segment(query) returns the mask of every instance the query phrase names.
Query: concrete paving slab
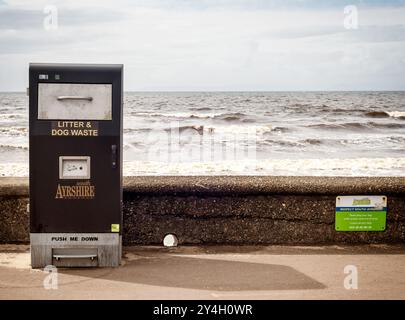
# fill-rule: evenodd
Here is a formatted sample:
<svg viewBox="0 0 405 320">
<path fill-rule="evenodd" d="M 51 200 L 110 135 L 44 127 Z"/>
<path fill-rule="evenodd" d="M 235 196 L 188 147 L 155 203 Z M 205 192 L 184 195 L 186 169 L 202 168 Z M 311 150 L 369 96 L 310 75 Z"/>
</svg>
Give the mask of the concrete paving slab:
<svg viewBox="0 0 405 320">
<path fill-rule="evenodd" d="M 41 270 L 31 270 L 30 265 L 29 245 L 0 245 L 0 299 L 405 299 L 405 245 L 329 246 L 306 247 L 284 246 L 210 246 L 166 248 L 150 246 L 125 247 L 123 265 L 118 268 L 67 269 L 59 268 L 57 274 L 57 289 L 45 289 L 44 281 L 50 286 L 48 273 Z M 356 266 L 358 277 L 358 289 L 346 289 L 344 285 L 348 276 L 354 276 L 353 272 L 345 273 L 345 266 Z"/>
</svg>

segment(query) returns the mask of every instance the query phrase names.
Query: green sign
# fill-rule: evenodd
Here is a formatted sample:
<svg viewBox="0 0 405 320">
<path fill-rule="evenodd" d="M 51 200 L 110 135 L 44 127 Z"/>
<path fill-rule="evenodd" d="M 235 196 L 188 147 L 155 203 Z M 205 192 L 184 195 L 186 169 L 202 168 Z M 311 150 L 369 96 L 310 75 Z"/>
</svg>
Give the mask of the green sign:
<svg viewBox="0 0 405 320">
<path fill-rule="evenodd" d="M 387 197 L 383 196 L 338 196 L 336 199 L 335 224 L 335 231 L 384 231 L 386 227 L 387 205 Z"/>
</svg>

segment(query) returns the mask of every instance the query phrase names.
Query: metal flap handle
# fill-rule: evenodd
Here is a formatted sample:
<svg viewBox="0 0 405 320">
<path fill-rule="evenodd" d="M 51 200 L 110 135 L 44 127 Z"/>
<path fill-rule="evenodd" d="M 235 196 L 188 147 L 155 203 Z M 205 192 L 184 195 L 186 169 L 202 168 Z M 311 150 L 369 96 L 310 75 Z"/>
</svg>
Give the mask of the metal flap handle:
<svg viewBox="0 0 405 320">
<path fill-rule="evenodd" d="M 98 255 L 88 254 L 79 255 L 75 254 L 77 255 L 53 255 L 53 256 L 57 261 L 61 259 L 84 259 L 88 258 L 92 260 L 93 260 L 98 257 L 96 256 Z"/>
<path fill-rule="evenodd" d="M 57 100 L 61 101 L 66 100 L 81 100 L 92 101 L 93 99 L 93 97 L 89 96 L 59 96 L 58 95 Z"/>
</svg>

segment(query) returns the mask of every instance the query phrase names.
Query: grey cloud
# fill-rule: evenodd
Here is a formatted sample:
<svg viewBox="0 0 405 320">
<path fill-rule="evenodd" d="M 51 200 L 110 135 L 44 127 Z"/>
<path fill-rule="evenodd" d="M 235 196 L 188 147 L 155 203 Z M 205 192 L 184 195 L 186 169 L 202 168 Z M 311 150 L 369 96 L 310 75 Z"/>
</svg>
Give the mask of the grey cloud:
<svg viewBox="0 0 405 320">
<path fill-rule="evenodd" d="M 268 32 L 267 35 L 277 38 L 284 39 L 294 39 L 312 37 L 323 36 L 327 36 L 340 33 L 345 32 L 345 29 L 341 26 L 309 26 L 305 27 L 304 25 L 300 27 L 291 27 L 286 29 Z"/>
<path fill-rule="evenodd" d="M 352 30 L 348 30 L 341 26 L 335 25 L 337 26 L 314 26 L 292 27 L 280 30 L 266 32 L 261 35 L 264 37 L 268 37 L 280 39 L 294 39 L 314 37 L 333 37 L 338 36 L 345 39 L 346 41 L 357 42 L 366 42 L 370 43 L 379 42 L 401 42 L 405 41 L 405 25 L 401 25 L 379 26 L 375 25 L 361 26 L 357 29 Z"/>
<path fill-rule="evenodd" d="M 350 40 L 354 42 L 365 42 L 369 43 L 388 42 L 405 42 L 405 25 L 394 25 L 392 26 L 363 26 L 356 30 L 347 31 L 347 35 Z"/>
<path fill-rule="evenodd" d="M 95 40 L 102 38 L 107 44 L 112 35 L 104 30 L 95 28 L 95 29 L 90 30 L 83 26 L 79 26 L 68 31 L 62 28 L 55 30 L 46 31 L 45 29 L 25 30 L 14 30 L 0 34 L 0 54 L 11 54 L 45 52 L 55 52 L 62 49 L 71 50 L 80 47 L 84 50 L 90 50 L 94 41 Z"/>
<path fill-rule="evenodd" d="M 0 29 L 17 29 L 32 28 L 36 26 L 42 27 L 42 21 L 44 16 L 42 12 L 38 11 L 30 10 L 21 10 L 11 9 L 6 7 L 4 8 L 0 8 Z"/>
<path fill-rule="evenodd" d="M 125 11 L 120 11 L 116 9 L 88 8 L 84 9 L 72 9 L 60 8 L 58 11 L 58 24 L 60 27 L 67 26 L 74 26 L 78 25 L 83 26 L 95 24 L 101 24 L 107 22 L 119 21 L 126 18 L 126 14 Z M 17 9 L 5 6 L 1 6 L 0 9 L 0 29 L 16 30 L 31 29 L 39 29 L 43 28 L 43 21 L 47 14 L 40 10 Z"/>
<path fill-rule="evenodd" d="M 405 6 L 405 0 L 352 0 L 348 2 L 340 0 L 261 0 L 168 0 L 164 1 L 158 0 L 134 0 L 133 4 L 142 6 L 179 9 L 189 9 L 204 10 L 212 8 L 219 8 L 223 7 L 230 8 L 242 8 L 248 10 L 285 8 L 294 9 L 317 9 L 342 8 L 348 4 L 361 6 L 376 7 L 383 7 L 392 6 L 396 7 L 401 6 Z"/>
</svg>

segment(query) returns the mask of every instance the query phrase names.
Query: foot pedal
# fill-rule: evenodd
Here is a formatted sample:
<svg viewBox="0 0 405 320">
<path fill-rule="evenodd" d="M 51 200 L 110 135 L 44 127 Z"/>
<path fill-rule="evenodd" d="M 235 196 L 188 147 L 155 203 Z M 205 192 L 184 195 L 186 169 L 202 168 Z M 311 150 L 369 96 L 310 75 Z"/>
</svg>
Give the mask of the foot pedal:
<svg viewBox="0 0 405 320">
<path fill-rule="evenodd" d="M 52 248 L 52 255 L 53 265 L 57 267 L 94 267 L 98 266 L 98 248 Z"/>
</svg>

